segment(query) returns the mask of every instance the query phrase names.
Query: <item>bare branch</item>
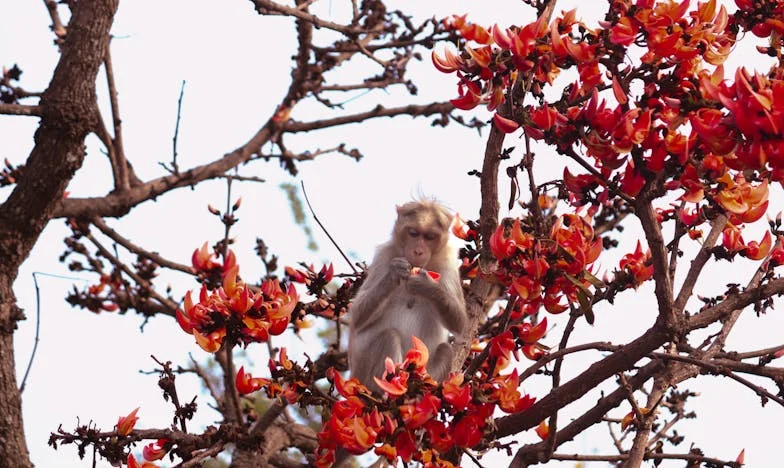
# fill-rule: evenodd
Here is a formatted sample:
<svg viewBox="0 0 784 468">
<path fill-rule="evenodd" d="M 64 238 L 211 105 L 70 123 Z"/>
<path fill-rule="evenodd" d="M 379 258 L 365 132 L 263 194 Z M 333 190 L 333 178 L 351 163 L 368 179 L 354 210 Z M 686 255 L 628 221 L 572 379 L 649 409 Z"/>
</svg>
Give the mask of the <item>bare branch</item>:
<svg viewBox="0 0 784 468">
<path fill-rule="evenodd" d="M 0 104 L 0 114 L 7 115 L 34 116 L 40 117 L 43 113 L 43 108 L 39 105 L 6 104 Z"/>
<path fill-rule="evenodd" d="M 121 191 L 127 190 L 130 186 L 122 135 L 122 129 L 118 98 L 111 56 L 111 47 L 108 47 L 104 61 L 104 67 L 106 75 L 112 116 L 112 120 L 114 131 L 114 137 L 112 141 L 112 145 L 115 151 L 115 159 L 111 162 L 116 165 L 116 172 L 118 176 L 118 180 L 114 180 L 116 184 L 115 189 Z"/>
<path fill-rule="evenodd" d="M 136 254 L 149 259 L 159 265 L 164 267 L 183 272 L 188 274 L 195 275 L 196 271 L 192 267 L 165 259 L 155 252 L 149 252 L 136 245 L 124 237 L 108 226 L 102 218 L 98 217 L 91 218 L 91 223 L 99 229 L 105 235 L 124 247 L 128 250 Z"/>
<path fill-rule="evenodd" d="M 353 123 L 364 121 L 368 119 L 379 117 L 393 117 L 403 115 L 409 115 L 413 117 L 434 115 L 439 114 L 447 114 L 453 110 L 454 106 L 449 102 L 443 102 L 423 105 L 409 105 L 400 107 L 386 108 L 380 105 L 369 111 L 334 118 L 308 122 L 302 122 L 290 121 L 283 125 L 283 131 L 290 133 L 306 132 Z"/>
<path fill-rule="evenodd" d="M 294 17 L 312 24 L 316 27 L 330 29 L 344 34 L 349 37 L 354 37 L 365 31 L 361 28 L 356 26 L 350 26 L 321 19 L 314 15 L 306 11 L 277 3 L 270 0 L 251 0 L 260 14 L 274 14 Z"/>
</svg>

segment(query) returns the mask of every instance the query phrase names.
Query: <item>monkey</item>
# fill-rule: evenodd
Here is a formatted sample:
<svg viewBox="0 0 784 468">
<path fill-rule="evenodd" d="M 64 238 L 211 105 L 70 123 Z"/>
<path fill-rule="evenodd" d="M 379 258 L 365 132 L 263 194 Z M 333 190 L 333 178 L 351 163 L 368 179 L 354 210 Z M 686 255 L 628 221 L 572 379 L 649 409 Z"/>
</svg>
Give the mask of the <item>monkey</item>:
<svg viewBox="0 0 784 468">
<path fill-rule="evenodd" d="M 405 353 L 412 345 L 411 335 L 422 340 L 429 350 L 428 373 L 437 381 L 442 381 L 450 372 L 454 352 L 448 340 L 449 331 L 458 336 L 466 326 L 467 318 L 456 252 L 448 244 L 452 215 L 439 202 L 420 199 L 397 207 L 397 219 L 394 225 L 391 239 L 378 247 L 365 279 L 350 307 L 350 322 L 348 356 L 350 374 L 373 391 L 381 392 L 372 377 L 383 377 L 385 357 L 389 357 L 395 362 L 401 362 Z M 436 272 L 441 276 L 435 281 L 426 271 Z M 419 272 L 412 272 L 412 267 L 419 267 Z"/>
</svg>

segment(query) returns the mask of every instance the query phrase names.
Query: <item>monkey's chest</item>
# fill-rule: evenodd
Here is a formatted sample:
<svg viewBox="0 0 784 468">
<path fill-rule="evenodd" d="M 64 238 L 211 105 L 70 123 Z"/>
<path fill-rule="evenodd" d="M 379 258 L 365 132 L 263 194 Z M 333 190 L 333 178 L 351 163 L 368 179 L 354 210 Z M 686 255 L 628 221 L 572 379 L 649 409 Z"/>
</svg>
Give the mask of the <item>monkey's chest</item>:
<svg viewBox="0 0 784 468">
<path fill-rule="evenodd" d="M 406 345 L 410 344 L 410 336 L 417 336 L 429 347 L 438 345 L 446 340 L 448 333 L 441 323 L 438 312 L 433 303 L 425 298 L 412 295 L 406 295 L 392 304 L 393 314 L 393 326 L 398 330 Z"/>
</svg>

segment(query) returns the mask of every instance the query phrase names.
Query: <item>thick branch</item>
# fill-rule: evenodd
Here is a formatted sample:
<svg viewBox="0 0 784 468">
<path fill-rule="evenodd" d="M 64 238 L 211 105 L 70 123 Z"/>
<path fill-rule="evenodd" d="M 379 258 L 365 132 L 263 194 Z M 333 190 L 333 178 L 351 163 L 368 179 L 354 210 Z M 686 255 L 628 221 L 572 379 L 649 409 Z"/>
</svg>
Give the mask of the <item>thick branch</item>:
<svg viewBox="0 0 784 468">
<path fill-rule="evenodd" d="M 37 116 L 41 116 L 43 111 L 41 105 L 33 105 L 11 104 L 0 104 L 0 114 L 7 115 Z"/>
<path fill-rule="evenodd" d="M 588 428 L 601 421 L 608 411 L 619 406 L 626 398 L 629 391 L 625 388 L 619 388 L 599 400 L 593 408 L 587 411 L 558 432 L 555 437 L 556 447 L 573 439 Z M 544 459 L 550 456 L 547 441 L 521 447 L 516 454 L 509 468 L 520 468 Z M 663 363 L 654 360 L 638 370 L 636 374 L 627 381 L 629 389 L 638 389 L 657 372 L 662 369 Z"/>
<path fill-rule="evenodd" d="M 677 325 L 677 318 L 674 314 L 673 305 L 673 289 L 669 273 L 667 253 L 661 230 L 660 224 L 657 220 L 651 202 L 643 199 L 635 202 L 635 212 L 641 223 L 651 254 L 654 271 L 654 284 L 658 307 L 659 315 L 657 323 L 665 323 L 671 332 Z"/>
<path fill-rule="evenodd" d="M 770 281 L 758 287 L 749 288 L 740 293 L 732 294 L 720 303 L 714 306 L 708 308 L 696 314 L 687 320 L 687 328 L 691 330 L 707 327 L 717 321 L 725 318 L 733 311 L 737 309 L 742 309 L 755 302 L 767 298 L 784 294 L 784 278 L 779 278 Z"/>
<path fill-rule="evenodd" d="M 600 384 L 605 380 L 620 372 L 632 369 L 638 361 L 667 341 L 667 335 L 661 327 L 655 326 L 648 330 L 639 337 L 612 354 L 593 364 L 580 374 L 552 391 L 526 411 L 501 418 L 496 421 L 497 425 L 496 436 L 503 437 L 517 433 L 534 427 L 557 410 L 575 401 Z"/>
<path fill-rule="evenodd" d="M 75 7 L 67 36 L 62 46 L 62 52 L 49 86 L 40 98 L 41 122 L 35 136 L 35 145 L 25 165 L 25 171 L 35 177 L 22 177 L 0 209 L 0 416 L 0 467 L 22 467 L 31 466 L 24 437 L 20 398 L 16 382 L 12 335 L 16 322 L 23 318 L 11 288 L 21 263 L 26 259 L 52 215 L 67 185 L 84 161 L 84 139 L 97 122 L 95 80 L 108 45 L 109 34 L 118 0 L 97 0 L 89 2 L 79 2 Z"/>
<path fill-rule="evenodd" d="M 81 218 L 97 216 L 106 217 L 120 217 L 126 214 L 135 206 L 169 191 L 175 189 L 194 185 L 200 182 L 222 176 L 225 172 L 249 160 L 264 144 L 268 142 L 272 133 L 269 125 L 265 125 L 244 145 L 216 161 L 176 174 L 169 175 L 155 179 L 120 193 L 114 193 L 101 197 L 79 198 L 70 198 L 62 200 L 57 207 L 53 217 L 66 217 Z"/>
</svg>

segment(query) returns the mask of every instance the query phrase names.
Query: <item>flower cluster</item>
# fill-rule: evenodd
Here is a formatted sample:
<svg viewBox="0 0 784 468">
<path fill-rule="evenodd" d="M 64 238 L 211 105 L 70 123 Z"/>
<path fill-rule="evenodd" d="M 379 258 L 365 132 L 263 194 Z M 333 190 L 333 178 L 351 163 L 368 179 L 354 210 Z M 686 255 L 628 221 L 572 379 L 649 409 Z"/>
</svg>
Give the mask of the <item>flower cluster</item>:
<svg viewBox="0 0 784 468">
<path fill-rule="evenodd" d="M 416 461 L 427 467 L 453 467 L 451 463 L 441 457 L 454 448 L 475 448 L 484 443 L 486 435 L 492 431 L 492 416 L 496 408 L 508 413 L 524 412 L 535 402 L 534 398 L 520 393 L 518 372 L 483 380 L 465 380 L 463 373 L 453 373 L 439 385 L 427 373 L 428 350 L 422 342 L 414 337 L 414 348 L 409 350 L 403 362 L 396 364 L 387 359 L 385 375 L 375 381 L 384 391 L 387 397 L 379 399 L 354 378 L 345 380 L 332 368 L 327 375 L 343 398 L 333 405 L 331 416 L 320 433 L 317 466 L 330 466 L 335 460 L 335 452 L 339 446 L 351 454 L 362 454 L 371 450 L 394 464 L 399 457 L 405 463 Z"/>
<path fill-rule="evenodd" d="M 221 286 L 210 292 L 206 285 L 202 285 L 199 295 L 199 301 L 194 303 L 189 292 L 185 295 L 183 308 L 176 310 L 176 320 L 185 332 L 193 335 L 198 345 L 207 352 L 216 352 L 228 336 L 233 343 L 265 342 L 272 335 L 280 335 L 291 321 L 291 315 L 298 302 L 298 295 L 293 285 L 284 290 L 277 279 L 266 280 L 256 292 L 238 277 L 239 268 L 236 264 L 226 271 Z"/>
<path fill-rule="evenodd" d="M 521 303 L 519 310 L 526 314 L 535 314 L 542 305 L 550 313 L 560 313 L 568 309 L 565 302 L 578 302 L 578 294 L 583 294 L 592 283 L 597 281 L 589 271 L 591 266 L 602 251 L 602 239 L 595 236 L 590 220 L 586 217 L 574 214 L 565 214 L 556 218 L 546 238 L 536 238 L 529 218 L 524 221 L 517 217 L 509 227 L 499 226 L 489 240 L 490 249 L 500 264 L 495 275 L 502 285 L 508 286 L 511 294 L 520 299 Z"/>
<path fill-rule="evenodd" d="M 630 200 L 639 196 L 660 196 L 671 190 L 684 203 L 676 210 L 695 215 L 685 230 L 693 240 L 702 236 L 700 225 L 720 211 L 730 219 L 722 238 L 729 259 L 734 253 L 759 261 L 773 250 L 771 235 L 746 243 L 740 234 L 745 224 L 757 221 L 768 209 L 768 184 L 784 181 L 784 74 L 778 66 L 765 75 L 738 67 L 732 80 L 725 78 L 723 63 L 744 30 L 770 39 L 770 47 L 757 47 L 761 53 L 775 56 L 784 44 L 784 0 L 735 0 L 738 9 L 731 14 L 715 0 L 696 3 L 668 0 L 621 0 L 611 2 L 604 19 L 593 29 L 578 19 L 574 10 L 562 13 L 548 23 L 544 16 L 523 26 L 506 28 L 497 25 L 487 28 L 471 23 L 465 16 L 452 16 L 443 25 L 463 38 L 458 52 L 449 49 L 431 56 L 437 70 L 458 75 L 458 98 L 452 101 L 456 108 L 468 110 L 483 104 L 494 113 L 493 124 L 507 134 L 521 129 L 527 137 L 553 146 L 559 153 L 593 166 L 587 174 L 574 174 L 565 168 L 561 183 L 572 206 L 608 207 L 618 197 Z M 552 275 L 552 261 L 539 267 L 536 258 L 529 256 L 524 274 L 512 275 L 513 288 L 522 298 L 539 297 L 551 313 L 563 307 L 556 299 L 564 285 L 566 298 L 572 302 L 579 285 L 568 286 L 573 272 Z M 636 251 L 625 256 L 620 266 L 635 287 L 653 275 L 649 259 L 639 245 Z M 494 252 L 503 263 L 510 249 L 528 250 L 534 244 L 530 235 L 513 227 L 511 235 L 496 240 Z M 575 80 L 556 101 L 546 102 L 543 90 L 565 71 L 573 69 Z M 515 83 L 530 83 L 530 91 L 539 101 L 524 107 L 508 104 Z M 634 48 L 641 61 L 633 66 L 620 61 Z M 541 284 L 542 269 L 549 282 L 560 278 L 562 285 Z M 582 259 L 578 256 L 572 270 L 578 270 Z"/>
<path fill-rule="evenodd" d="M 245 395 L 252 393 L 260 389 L 264 390 L 268 398 L 282 397 L 290 404 L 298 403 L 302 406 L 313 405 L 329 406 L 329 402 L 323 393 L 315 387 L 315 381 L 324 375 L 318 375 L 313 362 L 309 360 L 302 366 L 288 358 L 288 354 L 285 347 L 280 350 L 277 360 L 269 359 L 270 379 L 254 377 L 241 367 L 235 378 L 235 384 L 240 394 Z"/>
</svg>

